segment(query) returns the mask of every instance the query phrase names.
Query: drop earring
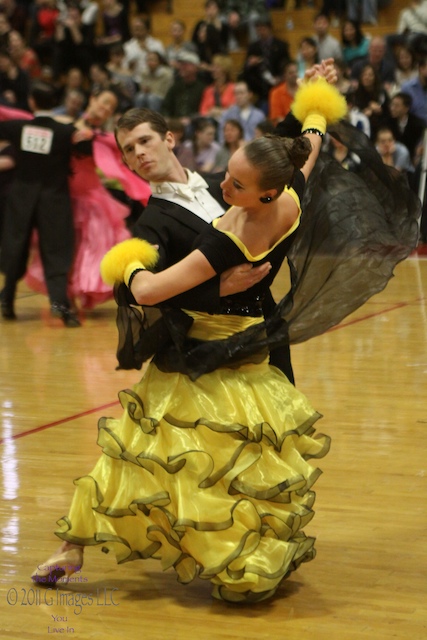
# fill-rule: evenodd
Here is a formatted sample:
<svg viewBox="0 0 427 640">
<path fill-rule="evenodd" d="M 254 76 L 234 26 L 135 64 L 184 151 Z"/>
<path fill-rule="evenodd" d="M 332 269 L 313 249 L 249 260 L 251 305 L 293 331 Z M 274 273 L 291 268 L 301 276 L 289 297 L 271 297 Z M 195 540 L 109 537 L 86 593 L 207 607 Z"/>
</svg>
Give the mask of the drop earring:
<svg viewBox="0 0 427 640">
<path fill-rule="evenodd" d="M 266 197 L 260 197 L 259 199 L 261 203 L 268 203 L 272 201 L 272 197 L 268 196 Z"/>
</svg>

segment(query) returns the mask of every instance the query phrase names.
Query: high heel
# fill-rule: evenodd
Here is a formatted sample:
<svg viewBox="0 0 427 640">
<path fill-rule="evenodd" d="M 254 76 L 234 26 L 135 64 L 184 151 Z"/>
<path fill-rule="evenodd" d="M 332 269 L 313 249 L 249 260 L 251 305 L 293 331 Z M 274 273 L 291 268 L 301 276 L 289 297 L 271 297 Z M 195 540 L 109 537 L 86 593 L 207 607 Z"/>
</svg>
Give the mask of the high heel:
<svg viewBox="0 0 427 640">
<path fill-rule="evenodd" d="M 75 546 L 66 550 L 60 550 L 46 561 L 38 565 L 31 577 L 32 581 L 40 586 L 50 586 L 53 584 L 67 584 L 72 574 L 80 571 L 83 564 L 83 548 Z"/>
</svg>

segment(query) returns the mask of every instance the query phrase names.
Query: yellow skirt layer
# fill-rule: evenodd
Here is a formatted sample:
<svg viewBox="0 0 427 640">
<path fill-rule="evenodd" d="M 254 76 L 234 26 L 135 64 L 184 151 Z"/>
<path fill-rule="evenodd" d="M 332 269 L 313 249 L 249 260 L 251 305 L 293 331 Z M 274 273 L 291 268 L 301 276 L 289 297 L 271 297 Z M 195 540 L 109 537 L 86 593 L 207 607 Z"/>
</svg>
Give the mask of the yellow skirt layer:
<svg viewBox="0 0 427 640">
<path fill-rule="evenodd" d="M 272 595 L 282 579 L 301 563 L 314 557 L 314 540 L 301 531 L 313 516 L 314 493 L 311 488 L 321 472 L 308 461 L 325 455 L 329 448 L 329 437 L 315 433 L 313 425 L 320 416 L 312 409 L 307 400 L 278 370 L 268 365 L 246 365 L 237 370 L 221 369 L 200 377 L 195 383 L 180 373 L 162 373 L 151 363 L 140 383 L 119 394 L 124 411 L 120 419 L 106 418 L 100 419 L 98 442 L 103 452 L 93 471 L 75 481 L 76 489 L 69 515 L 59 521 L 58 536 L 73 543 L 87 545 L 102 544 L 105 549 L 114 551 L 119 562 L 151 557 L 161 560 L 163 569 L 174 567 L 181 582 L 186 583 L 198 576 L 213 582 L 213 596 L 234 602 L 260 600 Z"/>
</svg>

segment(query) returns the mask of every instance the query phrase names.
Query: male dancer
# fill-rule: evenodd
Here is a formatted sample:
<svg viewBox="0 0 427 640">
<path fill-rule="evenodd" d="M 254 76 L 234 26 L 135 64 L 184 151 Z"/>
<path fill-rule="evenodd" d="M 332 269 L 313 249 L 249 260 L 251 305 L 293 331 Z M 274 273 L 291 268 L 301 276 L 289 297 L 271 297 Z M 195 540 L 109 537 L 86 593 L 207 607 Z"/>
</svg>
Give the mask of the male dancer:
<svg viewBox="0 0 427 640">
<path fill-rule="evenodd" d="M 148 109 L 133 109 L 121 116 L 116 128 L 116 139 L 124 160 L 129 168 L 151 184 L 152 195 L 133 229 L 133 234 L 159 246 L 159 269 L 167 268 L 189 254 L 195 239 L 213 219 L 221 215 L 225 209 L 220 185 L 223 175 L 217 174 L 203 177 L 182 167 L 173 151 L 175 143 L 173 134 L 168 130 L 167 123 L 161 115 Z M 221 301 L 233 294 L 246 290 L 262 279 L 268 272 L 265 265 L 254 269 L 249 265 L 241 265 L 191 291 L 178 296 L 174 301 L 179 307 L 206 311 L 212 313 L 219 312 Z M 294 382 L 288 347 L 284 347 L 271 352 L 271 362 L 285 373 L 290 381 Z M 271 294 L 263 303 L 264 314 L 269 316 L 275 305 Z"/>
<path fill-rule="evenodd" d="M 0 138 L 12 142 L 17 154 L 17 166 L 15 179 L 11 187 L 6 205 L 1 255 L 1 269 L 5 274 L 5 285 L 0 295 L 2 317 L 7 320 L 15 320 L 14 301 L 18 281 L 22 278 L 26 270 L 33 227 L 37 229 L 40 251 L 51 308 L 52 315 L 61 318 L 66 327 L 80 327 L 80 322 L 72 310 L 67 294 L 67 282 L 73 259 L 74 239 L 73 219 L 68 186 L 71 154 L 78 135 L 74 125 L 57 122 L 50 111 L 54 105 L 54 93 L 52 88 L 44 83 L 38 82 L 32 86 L 29 103 L 36 116 L 32 120 L 20 119 L 0 122 Z"/>
</svg>

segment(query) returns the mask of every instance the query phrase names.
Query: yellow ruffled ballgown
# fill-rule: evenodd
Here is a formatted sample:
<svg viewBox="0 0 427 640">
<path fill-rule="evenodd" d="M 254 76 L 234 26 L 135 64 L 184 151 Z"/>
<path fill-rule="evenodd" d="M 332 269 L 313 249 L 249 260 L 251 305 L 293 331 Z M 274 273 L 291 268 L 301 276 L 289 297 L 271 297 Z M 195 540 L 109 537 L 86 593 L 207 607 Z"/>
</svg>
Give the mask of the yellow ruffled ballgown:
<svg viewBox="0 0 427 640">
<path fill-rule="evenodd" d="M 100 419 L 98 442 L 103 452 L 93 471 L 75 481 L 76 489 L 69 515 L 60 520 L 57 535 L 66 541 L 86 545 L 100 545 L 115 552 L 118 563 L 152 557 L 160 560 L 163 569 L 174 568 L 180 582 L 187 583 L 197 577 L 212 581 L 214 597 L 233 602 L 257 601 L 271 596 L 283 578 L 300 564 L 314 557 L 314 538 L 305 536 L 303 529 L 313 516 L 314 493 L 311 488 L 321 472 L 308 460 L 325 456 L 329 447 L 329 438 L 321 434 L 315 435 L 314 424 L 319 417 L 302 393 L 289 383 L 284 374 L 266 362 L 259 364 L 245 364 L 237 369 L 220 368 L 193 381 L 184 374 L 162 372 L 151 362 L 139 384 L 118 394 L 125 412 L 120 419 L 104 418 Z M 191 335 L 213 339 L 227 335 L 262 319 L 194 314 Z"/>
</svg>

